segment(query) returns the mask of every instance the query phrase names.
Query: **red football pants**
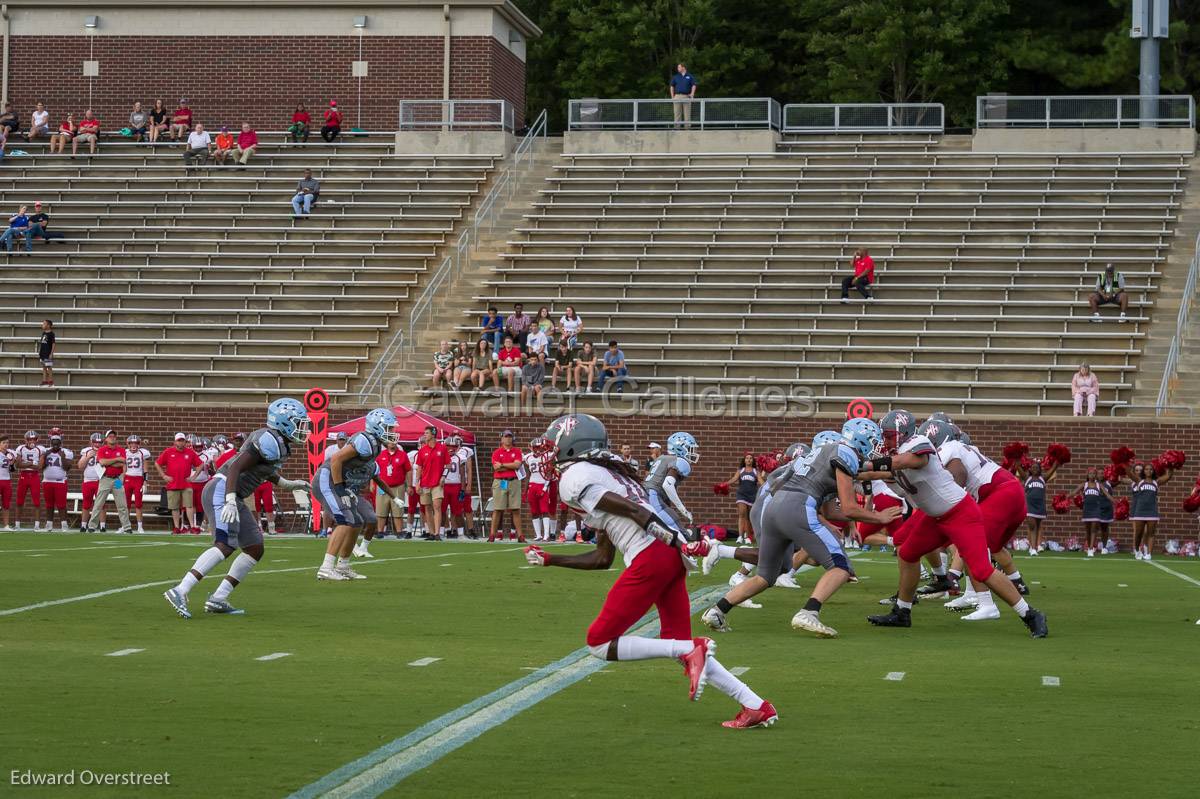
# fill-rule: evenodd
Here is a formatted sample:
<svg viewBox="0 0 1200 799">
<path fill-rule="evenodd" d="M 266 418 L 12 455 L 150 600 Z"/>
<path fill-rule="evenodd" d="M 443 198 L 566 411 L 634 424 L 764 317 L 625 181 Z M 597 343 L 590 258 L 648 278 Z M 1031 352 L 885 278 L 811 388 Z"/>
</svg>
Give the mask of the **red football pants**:
<svg viewBox="0 0 1200 799">
<path fill-rule="evenodd" d="M 939 517 L 932 517 L 919 510 L 915 511 L 895 538 L 903 533 L 903 543 L 899 543 L 897 553 L 901 559 L 911 563 L 917 562 L 925 555 L 937 549 L 953 544 L 966 565 L 971 577 L 978 582 L 985 582 L 994 571 L 989 554 L 983 518 L 978 505 L 968 493 L 952 510 Z"/>
<path fill-rule="evenodd" d="M 670 640 L 688 640 L 692 639 L 690 601 L 686 585 L 686 572 L 678 551 L 655 539 L 652 544 L 636 556 L 632 564 L 625 569 L 610 589 L 600 613 L 588 628 L 586 640 L 588 646 L 597 646 L 616 639 L 628 631 L 652 606 L 659 612 L 661 630 L 659 638 Z"/>
</svg>

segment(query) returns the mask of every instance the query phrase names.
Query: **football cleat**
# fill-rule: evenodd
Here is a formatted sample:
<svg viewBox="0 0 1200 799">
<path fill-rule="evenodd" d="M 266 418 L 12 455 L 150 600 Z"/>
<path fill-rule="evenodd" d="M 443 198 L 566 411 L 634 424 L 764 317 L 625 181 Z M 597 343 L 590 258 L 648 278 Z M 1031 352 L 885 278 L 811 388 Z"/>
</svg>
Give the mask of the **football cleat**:
<svg viewBox="0 0 1200 799">
<path fill-rule="evenodd" d="M 756 710 L 743 706 L 734 719 L 722 723 L 722 727 L 734 729 L 745 729 L 757 727 L 768 727 L 774 724 L 778 719 L 778 713 L 770 702 L 764 700 L 762 706 Z"/>
<path fill-rule="evenodd" d="M 1032 638 L 1045 638 L 1048 634 L 1048 627 L 1046 618 L 1044 614 L 1034 608 L 1030 607 L 1026 615 L 1022 620 L 1030 632 Z"/>
<path fill-rule="evenodd" d="M 735 587 L 743 582 L 747 579 L 748 575 L 739 570 L 734 572 L 729 579 L 728 583 L 731 587 Z"/>
<path fill-rule="evenodd" d="M 323 567 L 318 569 L 317 576 L 318 580 L 342 581 L 351 579 L 351 578 L 335 568 L 336 569 L 328 569 Z"/>
<path fill-rule="evenodd" d="M 701 622 L 706 626 L 716 631 L 723 632 L 727 632 L 731 630 L 727 623 L 725 615 L 718 607 L 714 606 L 705 611 L 701 618 Z"/>
<path fill-rule="evenodd" d="M 239 615 L 244 614 L 244 610 L 236 608 L 229 604 L 226 600 L 218 599 L 213 599 L 210 595 L 205 602 L 204 609 L 205 613 Z"/>
<path fill-rule="evenodd" d="M 978 600 L 973 593 L 965 593 L 943 604 L 947 610 L 955 612 L 962 612 L 968 610 L 972 610 L 978 606 Z"/>
<path fill-rule="evenodd" d="M 345 579 L 354 580 L 360 580 L 367 579 L 367 577 L 357 572 L 348 566 L 344 568 L 336 568 L 335 571 L 341 572 L 345 577 Z"/>
<path fill-rule="evenodd" d="M 895 627 L 911 627 L 911 609 L 905 608 L 901 608 L 897 605 L 893 605 L 891 611 L 886 614 L 868 616 L 867 619 L 870 623 L 876 626 Z"/>
<path fill-rule="evenodd" d="M 878 604 L 884 606 L 893 606 L 898 598 L 898 593 L 895 593 L 889 597 L 878 600 Z M 920 595 L 914 595 L 913 602 L 914 605 L 920 602 Z"/>
<path fill-rule="evenodd" d="M 992 620 L 999 619 L 1001 614 L 999 610 L 994 603 L 980 604 L 975 611 L 961 618 L 965 621 L 973 621 Z"/>
<path fill-rule="evenodd" d="M 919 598 L 933 599 L 957 596 L 960 592 L 957 584 L 944 575 L 935 575 L 933 579 L 927 584 L 919 588 L 916 593 Z"/>
<path fill-rule="evenodd" d="M 818 612 L 802 609 L 792 617 L 791 625 L 793 629 L 811 632 L 822 638 L 838 638 L 838 632 L 821 621 Z"/>
<path fill-rule="evenodd" d="M 738 604 L 738 607 L 742 607 L 750 609 L 760 609 L 763 607 L 762 604 L 754 602 L 752 599 L 747 599 Z"/>
<path fill-rule="evenodd" d="M 188 619 L 192 618 L 191 614 L 187 607 L 186 597 L 180 594 L 174 587 L 164 592 L 163 596 L 174 609 L 181 618 Z"/>
<path fill-rule="evenodd" d="M 703 574 L 706 575 L 710 574 L 714 566 L 718 563 L 721 558 L 718 545 L 715 542 L 710 545 L 706 554 L 705 554 L 701 565 Z"/>
<path fill-rule="evenodd" d="M 793 589 L 799 589 L 801 586 L 797 584 L 793 576 L 787 573 L 781 575 L 776 579 L 775 586 L 778 587 Z"/>
<path fill-rule="evenodd" d="M 708 658 L 712 657 L 715 652 L 715 642 L 707 638 L 693 638 L 694 648 L 687 655 L 681 656 L 680 660 L 683 664 L 685 672 L 689 679 L 689 700 L 694 701 L 699 701 L 707 682 L 706 673 Z"/>
</svg>

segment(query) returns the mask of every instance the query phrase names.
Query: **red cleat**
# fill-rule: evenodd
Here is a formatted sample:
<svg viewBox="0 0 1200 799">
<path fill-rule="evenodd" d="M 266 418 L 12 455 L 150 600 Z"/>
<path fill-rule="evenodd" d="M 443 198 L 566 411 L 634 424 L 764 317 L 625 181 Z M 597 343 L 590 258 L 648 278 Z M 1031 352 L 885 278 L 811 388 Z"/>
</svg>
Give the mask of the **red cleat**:
<svg viewBox="0 0 1200 799">
<path fill-rule="evenodd" d="M 181 534 L 181 529 L 178 527 L 173 527 L 172 530 L 172 535 L 177 535 Z"/>
<path fill-rule="evenodd" d="M 518 535 L 517 541 L 520 543 L 525 543 L 526 539 L 523 534 L 519 536 Z"/>
<path fill-rule="evenodd" d="M 764 700 L 762 706 L 756 710 L 743 706 L 735 718 L 729 721 L 722 722 L 723 727 L 735 729 L 746 729 L 756 727 L 768 727 L 774 724 L 778 718 L 778 713 L 770 702 Z"/>
<path fill-rule="evenodd" d="M 487 540 L 488 543 L 493 543 L 497 540 L 495 536 L 490 536 Z"/>
<path fill-rule="evenodd" d="M 689 697 L 690 701 L 697 701 L 701 696 L 707 681 L 705 675 L 707 660 L 715 651 L 715 642 L 708 638 L 694 638 L 695 649 L 680 658 L 690 682 Z"/>
<path fill-rule="evenodd" d="M 191 529 L 191 534 L 195 535 L 199 535 L 202 531 L 200 527 L 194 525 Z"/>
<path fill-rule="evenodd" d="M 581 534 L 577 533 L 575 537 L 575 543 L 584 543 L 584 540 Z"/>
<path fill-rule="evenodd" d="M 558 543 L 565 543 L 566 539 L 565 534 L 561 533 L 559 533 L 557 539 Z"/>
</svg>

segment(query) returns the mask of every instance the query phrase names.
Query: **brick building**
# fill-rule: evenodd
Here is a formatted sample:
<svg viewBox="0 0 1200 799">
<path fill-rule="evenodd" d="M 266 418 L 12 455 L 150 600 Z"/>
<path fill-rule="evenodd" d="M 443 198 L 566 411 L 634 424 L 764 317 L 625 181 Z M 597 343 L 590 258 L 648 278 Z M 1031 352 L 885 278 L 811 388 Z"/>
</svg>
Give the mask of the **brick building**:
<svg viewBox="0 0 1200 799">
<path fill-rule="evenodd" d="M 175 0 L 47 0 L 9 0 L 0 19 L 5 54 L 0 91 L 21 115 L 23 129 L 36 101 L 46 103 L 54 125 L 70 111 L 78 118 L 90 106 L 108 129 L 123 128 L 135 99 L 148 108 L 159 97 L 173 110 L 180 98 L 188 98 L 197 120 L 209 126 L 236 125 L 245 119 L 261 130 L 284 130 L 297 102 L 304 102 L 316 119 L 333 98 L 344 112 L 346 125 L 371 130 L 396 130 L 399 99 L 503 99 L 514 105 L 519 128 L 524 114 L 526 41 L 541 32 L 510 0 L 259 0 L 210 0 L 200 4 Z M 354 77 L 354 62 L 366 62 L 366 76 Z"/>
</svg>

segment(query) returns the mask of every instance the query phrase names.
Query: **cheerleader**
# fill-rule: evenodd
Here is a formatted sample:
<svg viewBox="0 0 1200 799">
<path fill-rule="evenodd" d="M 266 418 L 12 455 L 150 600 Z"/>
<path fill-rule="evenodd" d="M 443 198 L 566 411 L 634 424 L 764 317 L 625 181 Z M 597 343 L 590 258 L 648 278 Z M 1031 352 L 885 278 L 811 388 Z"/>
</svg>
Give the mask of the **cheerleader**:
<svg viewBox="0 0 1200 799">
<path fill-rule="evenodd" d="M 1082 520 L 1085 532 L 1085 548 L 1087 557 L 1094 557 L 1096 548 L 1096 539 L 1101 535 L 1102 513 L 1102 502 L 1106 497 L 1110 509 L 1112 505 L 1111 490 L 1107 481 L 1099 479 L 1098 468 L 1088 467 L 1084 483 L 1074 493 L 1082 496 Z M 1107 518 L 1111 519 L 1111 511 Z"/>
<path fill-rule="evenodd" d="M 1158 494 L 1160 486 L 1168 482 L 1172 474 L 1171 469 L 1166 469 L 1162 478 L 1158 479 L 1153 464 L 1138 463 L 1134 467 L 1134 472 L 1131 479 L 1131 501 L 1130 518 L 1133 524 L 1135 559 L 1150 561 L 1159 516 L 1158 507 Z"/>
<path fill-rule="evenodd" d="M 1057 462 L 1043 474 L 1040 462 L 1034 461 L 1027 472 L 1024 482 L 1027 512 L 1026 516 L 1029 534 L 1029 554 L 1036 557 L 1042 548 L 1042 525 L 1047 515 L 1046 504 L 1046 486 L 1053 478 L 1057 469 Z"/>
<path fill-rule="evenodd" d="M 753 543 L 754 537 L 750 517 L 750 509 L 754 504 L 759 488 L 764 483 L 764 476 L 761 470 L 756 467 L 754 455 L 748 452 L 743 455 L 737 471 L 726 483 L 736 486 L 735 502 L 738 516 L 738 533 L 737 544 Z"/>
</svg>

